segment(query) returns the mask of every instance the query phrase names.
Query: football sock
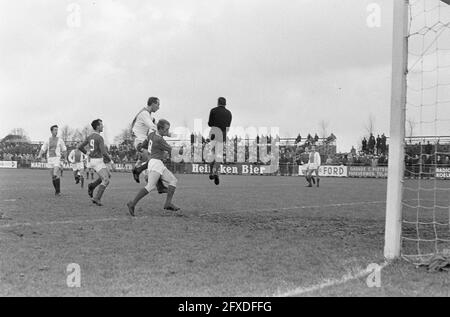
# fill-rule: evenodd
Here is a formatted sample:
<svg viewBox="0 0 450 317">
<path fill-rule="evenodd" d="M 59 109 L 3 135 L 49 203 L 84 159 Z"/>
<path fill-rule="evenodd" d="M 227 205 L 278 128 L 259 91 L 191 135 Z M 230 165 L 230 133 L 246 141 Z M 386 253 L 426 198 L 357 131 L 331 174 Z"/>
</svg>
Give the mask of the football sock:
<svg viewBox="0 0 450 317">
<path fill-rule="evenodd" d="M 165 205 L 165 207 L 169 206 L 171 204 L 172 200 L 173 197 L 176 189 L 177 188 L 173 186 L 169 186 L 168 189 Z"/>
<path fill-rule="evenodd" d="M 100 201 L 104 192 L 106 188 L 106 186 L 102 185 L 100 185 L 97 192 L 95 199 L 98 201 Z"/>
<path fill-rule="evenodd" d="M 102 183 L 102 179 L 100 178 L 98 178 L 98 179 L 89 185 L 92 189 L 94 189 Z"/>
<path fill-rule="evenodd" d="M 55 185 L 56 193 L 60 193 L 60 178 L 56 178 L 55 181 Z"/>
</svg>

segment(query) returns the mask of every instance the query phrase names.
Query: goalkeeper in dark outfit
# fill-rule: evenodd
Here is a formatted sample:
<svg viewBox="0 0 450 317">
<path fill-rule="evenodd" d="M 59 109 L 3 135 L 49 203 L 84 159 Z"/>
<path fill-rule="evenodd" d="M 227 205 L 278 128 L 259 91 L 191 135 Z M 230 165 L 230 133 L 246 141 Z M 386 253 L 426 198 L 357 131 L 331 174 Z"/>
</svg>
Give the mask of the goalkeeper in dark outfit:
<svg viewBox="0 0 450 317">
<path fill-rule="evenodd" d="M 210 173 L 209 178 L 218 186 L 220 182 L 219 177 L 218 166 L 216 162 L 216 154 L 220 153 L 222 156 L 224 151 L 217 151 L 217 147 L 222 147 L 223 150 L 226 143 L 228 128 L 231 126 L 232 116 L 231 112 L 226 108 L 226 100 L 223 96 L 218 99 L 218 106 L 212 109 L 211 109 L 208 122 L 208 126 L 211 127 L 210 138 L 211 142 L 210 143 L 214 148 L 213 150 L 215 157 L 210 164 Z"/>
</svg>

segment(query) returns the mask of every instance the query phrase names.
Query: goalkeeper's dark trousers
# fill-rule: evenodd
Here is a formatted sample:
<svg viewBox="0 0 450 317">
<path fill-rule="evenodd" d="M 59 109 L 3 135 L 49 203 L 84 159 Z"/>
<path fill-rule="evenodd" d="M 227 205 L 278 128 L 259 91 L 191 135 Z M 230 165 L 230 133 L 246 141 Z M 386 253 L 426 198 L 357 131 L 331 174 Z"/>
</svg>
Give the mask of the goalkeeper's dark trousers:
<svg viewBox="0 0 450 317">
<path fill-rule="evenodd" d="M 150 161 L 146 161 L 146 162 L 137 167 L 135 167 L 135 169 L 138 175 L 139 175 L 148 168 L 148 162 Z"/>
</svg>

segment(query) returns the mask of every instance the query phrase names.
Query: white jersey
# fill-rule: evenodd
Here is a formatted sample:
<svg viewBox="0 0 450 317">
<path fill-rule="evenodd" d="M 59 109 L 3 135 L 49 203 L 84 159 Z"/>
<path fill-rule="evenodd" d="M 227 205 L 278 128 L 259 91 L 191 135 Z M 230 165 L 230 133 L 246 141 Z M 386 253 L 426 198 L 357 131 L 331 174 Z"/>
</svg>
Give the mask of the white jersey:
<svg viewBox="0 0 450 317">
<path fill-rule="evenodd" d="M 69 162 L 72 163 L 81 163 L 86 160 L 87 156 L 80 151 L 75 149 L 73 149 L 70 153 L 68 157 Z"/>
<path fill-rule="evenodd" d="M 135 118 L 132 125 L 132 131 L 137 140 L 141 141 L 142 142 L 147 138 L 150 132 L 158 130 L 157 129 L 157 127 L 155 123 L 155 120 L 147 109 L 147 108 L 142 109 Z"/>
<path fill-rule="evenodd" d="M 62 153 L 67 151 L 66 147 L 62 139 L 58 137 L 50 137 L 43 145 L 40 151 L 39 155 L 40 157 L 43 153 L 47 153 L 47 158 L 60 158 L 62 154 Z"/>
<path fill-rule="evenodd" d="M 308 166 L 309 169 L 318 169 L 318 168 L 321 164 L 321 158 L 319 153 L 317 152 L 312 153 L 312 151 L 309 155 L 309 159 Z"/>
</svg>

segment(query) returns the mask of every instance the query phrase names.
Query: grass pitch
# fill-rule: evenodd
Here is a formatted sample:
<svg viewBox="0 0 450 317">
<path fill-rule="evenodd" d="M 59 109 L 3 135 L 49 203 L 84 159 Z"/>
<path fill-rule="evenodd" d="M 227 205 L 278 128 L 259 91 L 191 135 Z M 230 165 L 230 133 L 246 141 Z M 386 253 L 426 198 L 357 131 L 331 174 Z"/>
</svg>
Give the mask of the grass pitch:
<svg viewBox="0 0 450 317">
<path fill-rule="evenodd" d="M 383 264 L 384 222 L 386 190 L 386 179 L 322 179 L 320 188 L 305 188 L 303 178 L 259 176 L 222 176 L 220 186 L 214 186 L 207 176 L 189 175 L 177 175 L 180 183 L 173 202 L 183 208 L 181 212 L 165 212 L 162 207 L 165 197 L 154 193 L 142 200 L 136 210 L 136 219 L 129 216 L 125 205 L 142 186 L 134 182 L 130 174 L 115 173 L 103 199 L 104 207 L 93 206 L 86 191 L 75 185 L 71 172 L 66 171 L 62 180 L 62 197 L 54 197 L 48 170 L 0 170 L 0 296 L 274 296 L 281 295 L 304 296 L 449 296 L 450 278 L 448 273 L 429 273 L 403 261 L 394 263 L 381 270 L 381 287 L 368 288 L 365 277 L 345 279 L 341 277 L 356 275 L 372 263 Z M 77 263 L 81 269 L 81 288 L 67 287 L 67 265 Z"/>
</svg>

